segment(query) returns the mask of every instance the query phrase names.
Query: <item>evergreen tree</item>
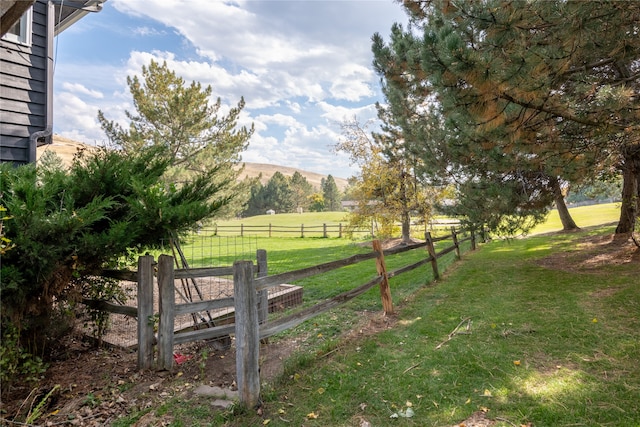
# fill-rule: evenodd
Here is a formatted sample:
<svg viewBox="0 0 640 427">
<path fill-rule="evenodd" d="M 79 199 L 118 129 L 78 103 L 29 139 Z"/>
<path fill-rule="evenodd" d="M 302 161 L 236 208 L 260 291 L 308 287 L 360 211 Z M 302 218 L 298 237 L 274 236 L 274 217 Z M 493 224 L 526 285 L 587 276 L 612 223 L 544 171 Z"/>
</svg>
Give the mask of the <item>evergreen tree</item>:
<svg viewBox="0 0 640 427">
<path fill-rule="evenodd" d="M 386 81 L 400 86 L 422 106 L 427 102 L 437 103 L 448 138 L 428 151 L 453 158 L 452 170 L 461 172 L 458 177 L 473 177 L 464 185 L 467 191 L 486 191 L 488 184 L 511 188 L 502 200 L 520 201 L 538 210 L 547 197 L 544 193 L 558 194 L 556 181 L 580 182 L 580 177 L 596 174 L 613 166 L 618 167 L 624 177 L 621 216 L 616 233 L 629 233 L 637 219 L 640 167 L 640 144 L 635 136 L 639 113 L 633 106 L 638 96 L 640 43 L 636 36 L 640 7 L 638 3 L 549 1 L 508 3 L 493 0 L 454 3 L 436 0 L 428 2 L 408 1 L 403 3 L 409 15 L 413 29 L 423 32 L 418 36 L 395 25 L 389 46 L 384 46 L 379 36 L 374 36 L 375 63 L 384 70 Z M 411 112 L 418 116 L 423 112 L 415 108 Z"/>
<path fill-rule="evenodd" d="M 325 211 L 341 211 L 342 209 L 340 193 L 338 189 L 337 185 L 333 176 L 329 174 L 327 177 L 321 180 L 321 186 L 323 198 L 325 205 Z"/>
<path fill-rule="evenodd" d="M 289 180 L 289 184 L 292 192 L 293 203 L 296 209 L 300 208 L 304 210 L 308 210 L 310 205 L 309 197 L 313 192 L 313 187 L 307 180 L 304 176 L 297 171 L 296 170 Z"/>
<path fill-rule="evenodd" d="M 145 146 L 159 146 L 164 148 L 163 155 L 168 157 L 172 167 L 164 174 L 166 183 L 178 183 L 190 180 L 215 167 L 219 172 L 212 178 L 225 184 L 224 193 L 232 199 L 237 199 L 237 203 L 227 205 L 228 210 L 237 209 L 237 204 L 247 201 L 241 197 L 247 193 L 249 184 L 236 181 L 242 170 L 240 166 L 241 154 L 247 147 L 254 128 L 237 127 L 238 118 L 245 104 L 243 99 L 225 115 L 218 114 L 222 103 L 219 97 L 213 105 L 209 102 L 212 92 L 211 86 L 203 87 L 199 82 L 193 82 L 189 85 L 164 63 L 160 64 L 152 60 L 148 67 L 143 66 L 141 79 L 136 76 L 126 78 L 136 109 L 135 113 L 125 111 L 130 122 L 127 128 L 107 119 L 101 110 L 98 114 L 99 121 L 110 142 L 126 152 L 135 152 Z"/>
<path fill-rule="evenodd" d="M 265 187 L 265 198 L 270 209 L 274 210 L 278 213 L 289 213 L 294 212 L 295 208 L 294 199 L 294 194 L 286 177 L 282 173 L 278 171 L 270 178 Z"/>
</svg>

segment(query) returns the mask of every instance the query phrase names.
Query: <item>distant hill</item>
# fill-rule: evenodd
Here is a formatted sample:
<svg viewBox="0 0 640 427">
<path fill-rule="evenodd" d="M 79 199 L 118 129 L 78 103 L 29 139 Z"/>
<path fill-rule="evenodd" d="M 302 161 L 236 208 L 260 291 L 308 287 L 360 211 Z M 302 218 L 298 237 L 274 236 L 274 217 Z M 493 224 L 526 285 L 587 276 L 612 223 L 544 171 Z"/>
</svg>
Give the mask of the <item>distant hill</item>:
<svg viewBox="0 0 640 427">
<path fill-rule="evenodd" d="M 261 182 L 264 184 L 278 171 L 289 178 L 297 171 L 305 177 L 310 184 L 319 190 L 321 181 L 326 175 L 310 172 L 295 168 L 277 165 L 245 162 L 245 168 L 239 178 L 243 179 L 247 177 L 253 178 L 262 175 Z M 58 135 L 53 135 L 53 144 L 42 146 L 37 149 L 37 157 L 39 158 L 45 151 L 52 151 L 62 158 L 63 163 L 68 166 L 71 162 L 75 153 L 79 150 L 84 149 L 92 150 L 96 148 Z M 349 185 L 346 179 L 333 176 L 336 184 L 340 190 L 343 190 Z"/>
</svg>

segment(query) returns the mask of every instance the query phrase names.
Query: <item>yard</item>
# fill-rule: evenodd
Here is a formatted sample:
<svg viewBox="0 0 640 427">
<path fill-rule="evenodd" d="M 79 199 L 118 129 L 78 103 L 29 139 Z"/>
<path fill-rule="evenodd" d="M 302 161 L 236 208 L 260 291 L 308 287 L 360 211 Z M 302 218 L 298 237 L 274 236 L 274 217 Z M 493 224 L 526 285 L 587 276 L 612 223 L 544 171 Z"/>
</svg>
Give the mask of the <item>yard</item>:
<svg viewBox="0 0 640 427">
<path fill-rule="evenodd" d="M 365 426 L 369 425 L 446 426 L 464 422 L 468 426 L 640 425 L 640 374 L 637 356 L 640 351 L 640 289 L 636 280 L 640 275 L 640 254 L 632 244 L 610 239 L 613 227 L 601 227 L 570 234 L 554 233 L 509 241 L 494 241 L 474 253 L 468 253 L 440 281 L 424 286 L 427 267 L 397 279 L 413 283 L 407 293 L 393 292 L 403 285 L 390 281 L 398 314 L 384 318 L 375 304 L 375 292 L 331 312 L 272 339 L 262 348 L 263 406 L 258 412 L 234 407 L 225 411 L 211 407 L 211 399 L 195 396 L 192 390 L 200 384 L 233 386 L 235 361 L 233 349 L 222 352 L 201 344 L 175 350 L 191 358 L 172 373 L 135 372 L 135 353 L 108 349 L 96 350 L 78 336 L 67 344 L 31 398 L 2 403 L 5 421 L 34 410 L 43 402 L 36 426 L 62 422 L 72 425 L 221 425 L 236 426 L 267 425 Z M 342 256 L 348 250 L 330 238 L 323 249 L 308 250 L 321 258 Z M 306 239 L 311 246 L 320 245 L 323 239 Z M 306 258 L 295 262 L 314 262 Z"/>
</svg>

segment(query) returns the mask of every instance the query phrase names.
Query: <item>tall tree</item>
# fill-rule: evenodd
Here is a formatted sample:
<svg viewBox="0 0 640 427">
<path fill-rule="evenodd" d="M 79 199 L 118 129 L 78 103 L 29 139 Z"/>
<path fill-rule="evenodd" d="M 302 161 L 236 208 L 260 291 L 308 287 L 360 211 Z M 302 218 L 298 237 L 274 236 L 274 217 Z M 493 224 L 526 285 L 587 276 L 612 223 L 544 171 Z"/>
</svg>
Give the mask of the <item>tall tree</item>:
<svg viewBox="0 0 640 427">
<path fill-rule="evenodd" d="M 640 42 L 636 36 L 640 10 L 640 4 L 617 2 L 569 2 L 560 0 L 539 2 L 505 2 L 494 0 L 474 2 L 407 1 L 403 3 L 410 17 L 412 29 L 423 32 L 418 38 L 396 26 L 392 30 L 391 51 L 404 52 L 394 72 L 387 75 L 393 81 L 411 81 L 412 93 L 425 99 L 429 96 L 438 103 L 454 138 L 444 146 L 455 160 L 468 167 L 470 157 L 480 162 L 485 161 L 490 172 L 500 171 L 494 164 L 501 154 L 518 154 L 504 163 L 525 168 L 516 167 L 502 177 L 539 174 L 537 194 L 546 187 L 552 191 L 554 179 L 562 178 L 571 181 L 615 164 L 624 176 L 621 216 L 616 233 L 630 233 L 638 214 L 638 177 L 640 173 L 640 144 L 636 135 L 639 110 L 633 107 L 639 94 Z M 486 152 L 497 147 L 497 153 L 489 154 L 479 149 L 483 144 Z M 376 60 L 384 64 L 385 55 L 376 55 Z M 379 37 L 373 44 L 381 45 Z"/>
<path fill-rule="evenodd" d="M 214 167 L 220 171 L 213 179 L 229 183 L 225 189 L 226 195 L 234 198 L 247 193 L 248 185 L 236 181 L 242 170 L 240 166 L 241 154 L 247 147 L 254 128 L 238 127 L 238 118 L 245 104 L 243 97 L 225 116 L 220 114 L 221 102 L 220 98 L 211 104 L 212 86 L 203 87 L 198 81 L 188 84 L 164 63 L 160 64 L 152 60 L 148 67 L 143 65 L 141 77 L 128 77 L 127 81 L 136 111 L 125 113 L 130 122 L 127 128 L 107 119 L 101 110 L 98 114 L 98 119 L 110 142 L 126 152 L 134 152 L 145 146 L 160 146 L 165 148 L 164 153 L 170 160 L 172 167 L 165 173 L 165 180 L 170 183 L 188 181 Z"/>
<path fill-rule="evenodd" d="M 322 193 L 325 205 L 325 211 L 341 211 L 342 209 L 340 192 L 335 181 L 335 180 L 330 173 L 326 178 L 322 178 L 321 185 Z"/>
<path fill-rule="evenodd" d="M 401 224 L 402 243 L 408 244 L 411 240 L 411 214 L 416 215 L 426 221 L 430 215 L 432 206 L 439 197 L 439 191 L 420 182 L 415 172 L 417 159 L 405 150 L 404 141 L 399 129 L 393 126 L 387 109 L 379 105 L 379 115 L 384 123 L 379 133 L 369 132 L 354 119 L 342 122 L 342 140 L 334 147 L 349 154 L 352 161 L 360 167 L 360 174 L 355 180 L 352 193 L 358 204 L 357 211 L 350 215 L 351 226 L 360 226 L 372 219 L 381 224 L 382 234 L 391 235 L 398 220 Z"/>
<path fill-rule="evenodd" d="M 289 180 L 289 183 L 292 193 L 293 202 L 297 210 L 299 208 L 307 211 L 310 205 L 310 201 L 309 197 L 313 192 L 313 187 L 301 173 L 296 170 Z"/>
<path fill-rule="evenodd" d="M 265 186 L 265 198 L 270 209 L 272 209 L 279 213 L 289 213 L 294 212 L 295 208 L 294 198 L 294 194 L 286 177 L 281 172 L 277 171 L 269 180 Z"/>
</svg>

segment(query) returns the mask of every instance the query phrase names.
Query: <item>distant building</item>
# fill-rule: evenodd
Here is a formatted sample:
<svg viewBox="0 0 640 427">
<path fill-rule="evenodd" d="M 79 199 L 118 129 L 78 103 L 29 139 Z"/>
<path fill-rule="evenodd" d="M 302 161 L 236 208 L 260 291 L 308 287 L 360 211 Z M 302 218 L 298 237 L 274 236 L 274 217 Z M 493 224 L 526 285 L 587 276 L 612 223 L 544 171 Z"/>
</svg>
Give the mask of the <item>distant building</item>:
<svg viewBox="0 0 640 427">
<path fill-rule="evenodd" d="M 276 212 L 274 211 L 276 210 L 270 209 L 266 211 L 266 214 L 269 215 L 275 215 Z"/>
</svg>

